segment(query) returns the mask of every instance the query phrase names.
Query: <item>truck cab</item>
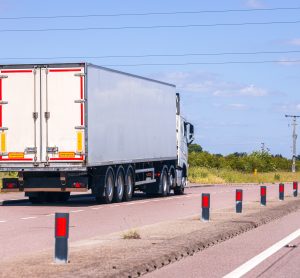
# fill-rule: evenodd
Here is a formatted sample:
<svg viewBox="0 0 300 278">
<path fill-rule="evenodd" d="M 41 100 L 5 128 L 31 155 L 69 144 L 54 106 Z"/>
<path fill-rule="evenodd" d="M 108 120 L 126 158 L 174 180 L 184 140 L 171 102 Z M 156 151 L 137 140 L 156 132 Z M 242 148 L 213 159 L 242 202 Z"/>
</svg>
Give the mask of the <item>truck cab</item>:
<svg viewBox="0 0 300 278">
<path fill-rule="evenodd" d="M 184 119 L 180 113 L 180 96 L 177 92 L 176 96 L 177 104 L 176 120 L 177 142 L 177 160 L 176 175 L 177 179 L 176 181 L 177 185 L 174 189 L 174 194 L 183 194 L 187 181 L 188 171 L 188 145 L 194 141 L 194 126 L 190 123 Z"/>
</svg>

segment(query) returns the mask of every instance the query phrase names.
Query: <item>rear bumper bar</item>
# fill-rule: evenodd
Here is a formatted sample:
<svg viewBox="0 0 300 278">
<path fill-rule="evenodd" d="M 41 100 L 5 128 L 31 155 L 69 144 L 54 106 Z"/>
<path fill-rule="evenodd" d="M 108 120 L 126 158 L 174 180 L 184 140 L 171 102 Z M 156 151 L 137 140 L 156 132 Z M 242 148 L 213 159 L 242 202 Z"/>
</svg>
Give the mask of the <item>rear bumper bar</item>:
<svg viewBox="0 0 300 278">
<path fill-rule="evenodd" d="M 11 165 L 5 165 L 7 166 L 0 165 L 0 172 L 82 172 L 87 171 L 87 167 L 81 166 L 72 165 L 68 166 L 61 166 L 59 165 L 55 167 L 51 166 L 52 167 L 29 167 L 24 165 L 24 167 L 20 166 L 15 167 L 11 167 Z"/>
<path fill-rule="evenodd" d="M 21 189 L 18 188 L 14 189 L 1 189 L 1 192 L 6 192 L 4 193 L 13 192 L 86 192 L 89 190 L 86 188 L 62 188 L 64 189 L 58 188 L 27 188 Z"/>
</svg>

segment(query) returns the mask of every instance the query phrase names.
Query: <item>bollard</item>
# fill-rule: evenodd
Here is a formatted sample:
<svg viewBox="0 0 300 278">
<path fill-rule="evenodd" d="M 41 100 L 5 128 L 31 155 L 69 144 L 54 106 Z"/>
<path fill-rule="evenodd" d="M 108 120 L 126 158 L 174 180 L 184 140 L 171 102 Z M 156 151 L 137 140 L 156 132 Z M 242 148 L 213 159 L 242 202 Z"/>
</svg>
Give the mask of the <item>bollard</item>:
<svg viewBox="0 0 300 278">
<path fill-rule="evenodd" d="M 55 263 L 64 264 L 68 263 L 68 247 L 69 227 L 69 213 L 55 213 Z"/>
<path fill-rule="evenodd" d="M 297 197 L 298 193 L 298 182 L 295 182 L 294 180 L 293 185 L 293 196 L 296 197 Z"/>
<path fill-rule="evenodd" d="M 284 185 L 285 184 L 281 183 L 279 185 L 279 200 L 283 201 L 284 199 Z"/>
<path fill-rule="evenodd" d="M 239 189 L 237 189 L 236 192 L 236 213 L 242 213 L 242 206 L 243 194 L 243 190 Z"/>
<path fill-rule="evenodd" d="M 261 200 L 260 202 L 261 206 L 266 206 L 266 196 L 267 190 L 266 186 L 261 186 L 260 189 Z"/>
<path fill-rule="evenodd" d="M 209 214 L 210 206 L 210 194 L 202 193 L 202 221 L 209 221 L 210 213 Z"/>
</svg>

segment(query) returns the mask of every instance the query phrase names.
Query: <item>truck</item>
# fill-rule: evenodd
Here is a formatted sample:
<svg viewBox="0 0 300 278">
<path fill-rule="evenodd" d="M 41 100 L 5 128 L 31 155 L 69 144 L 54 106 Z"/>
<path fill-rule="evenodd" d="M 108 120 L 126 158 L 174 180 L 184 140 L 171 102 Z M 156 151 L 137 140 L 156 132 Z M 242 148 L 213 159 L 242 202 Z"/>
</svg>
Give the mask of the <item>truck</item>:
<svg viewBox="0 0 300 278">
<path fill-rule="evenodd" d="M 176 194 L 183 194 L 187 182 L 188 166 L 188 146 L 194 139 L 194 127 L 180 115 L 180 97 L 174 85 L 151 79 L 83 62 L 75 63 L 29 64 L 0 65 L 0 172 L 13 173 L 14 177 L 3 178 L 2 192 L 24 192 L 32 203 L 67 201 L 71 192 L 86 192 L 90 190 L 97 201 L 106 203 L 126 201 L 130 200 L 137 189 L 149 195 L 168 196 L 172 190 Z"/>
</svg>

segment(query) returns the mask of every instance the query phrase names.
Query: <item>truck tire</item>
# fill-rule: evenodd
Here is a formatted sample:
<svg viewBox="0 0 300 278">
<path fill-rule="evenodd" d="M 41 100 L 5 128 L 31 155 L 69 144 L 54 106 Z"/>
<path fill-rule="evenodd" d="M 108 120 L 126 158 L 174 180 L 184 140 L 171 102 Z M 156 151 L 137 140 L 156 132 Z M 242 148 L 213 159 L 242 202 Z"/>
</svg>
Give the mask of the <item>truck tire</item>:
<svg viewBox="0 0 300 278">
<path fill-rule="evenodd" d="M 181 182 L 180 186 L 176 186 L 174 189 L 174 194 L 177 195 L 183 195 L 184 193 L 184 189 L 186 185 L 187 178 L 184 176 L 182 176 L 181 181 Z"/>
<path fill-rule="evenodd" d="M 175 188 L 176 186 L 176 174 L 175 167 L 173 166 L 171 166 L 168 173 L 169 175 L 169 180 L 170 190 Z"/>
<path fill-rule="evenodd" d="M 110 167 L 108 167 L 108 168 L 105 175 L 104 180 L 104 190 L 103 195 L 101 199 L 102 199 L 104 203 L 108 204 L 112 202 L 113 201 L 114 191 L 114 173 L 112 168 Z M 100 184 L 99 186 L 101 186 Z"/>
<path fill-rule="evenodd" d="M 124 168 L 121 166 L 119 166 L 117 170 L 115 180 L 114 197 L 114 201 L 116 202 L 120 202 L 123 200 L 125 184 Z"/>
<path fill-rule="evenodd" d="M 28 196 L 29 197 L 29 201 L 33 204 L 39 204 L 47 202 L 47 196 L 46 192 L 34 192 L 34 193 Z"/>
<path fill-rule="evenodd" d="M 133 194 L 134 190 L 134 180 L 133 169 L 130 165 L 127 169 L 125 179 L 125 185 L 123 199 L 124 201 L 128 201 L 132 199 Z"/>
<path fill-rule="evenodd" d="M 70 196 L 70 192 L 61 192 L 63 193 L 58 193 L 58 194 L 57 198 L 58 202 L 67 202 L 69 200 Z"/>
<path fill-rule="evenodd" d="M 163 197 L 165 197 L 169 195 L 170 193 L 170 188 L 169 177 L 167 169 L 167 167 L 164 167 L 160 177 L 160 195 Z"/>
<path fill-rule="evenodd" d="M 29 196 L 29 201 L 33 204 L 41 204 L 42 202 L 39 197 L 35 196 Z"/>
</svg>

